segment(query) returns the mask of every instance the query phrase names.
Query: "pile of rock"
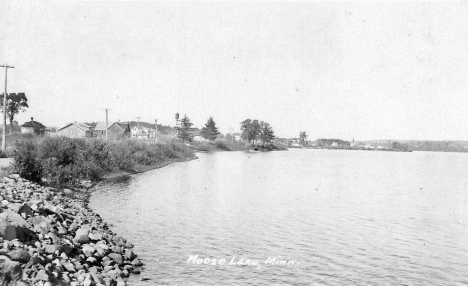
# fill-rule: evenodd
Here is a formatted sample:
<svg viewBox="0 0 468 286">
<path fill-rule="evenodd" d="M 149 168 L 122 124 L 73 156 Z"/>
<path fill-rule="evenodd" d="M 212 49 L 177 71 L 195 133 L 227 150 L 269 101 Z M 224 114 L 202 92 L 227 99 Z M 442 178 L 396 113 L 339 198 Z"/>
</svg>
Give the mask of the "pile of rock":
<svg viewBox="0 0 468 286">
<path fill-rule="evenodd" d="M 0 180 L 0 285 L 126 285 L 124 278 L 132 274 L 139 274 L 141 263 L 132 250 L 133 245 L 120 236 L 114 234 L 98 215 L 87 208 L 88 193 L 86 188 L 73 191 L 68 189 L 58 190 L 54 188 L 41 186 L 27 181 L 15 174 Z"/>
</svg>

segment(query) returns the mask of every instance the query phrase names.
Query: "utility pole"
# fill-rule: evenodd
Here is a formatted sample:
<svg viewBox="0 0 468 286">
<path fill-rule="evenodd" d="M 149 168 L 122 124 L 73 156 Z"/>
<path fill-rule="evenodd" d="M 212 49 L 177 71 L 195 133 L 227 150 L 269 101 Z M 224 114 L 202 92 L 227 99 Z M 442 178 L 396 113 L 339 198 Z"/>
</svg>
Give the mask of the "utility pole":
<svg viewBox="0 0 468 286">
<path fill-rule="evenodd" d="M 231 136 L 231 144 L 233 141 L 233 127 L 229 127 L 229 132 Z"/>
<path fill-rule="evenodd" d="M 137 128 L 136 139 L 138 139 L 138 137 L 140 130 L 140 123 L 139 125 L 140 121 L 140 118 L 142 117 L 136 117 L 137 119 Z"/>
<path fill-rule="evenodd" d="M 14 68 L 14 66 L 9 66 L 6 64 L 2 65 L 0 65 L 0 67 L 5 67 L 5 89 L 3 101 L 3 126 L 2 145 L 2 151 L 5 152 L 6 146 L 6 111 L 7 91 L 7 72 L 8 68 Z"/>
<path fill-rule="evenodd" d="M 106 111 L 106 142 L 108 139 L 108 110 L 111 110 L 107 108 L 104 108 L 106 109 L 102 109 Z"/>
<path fill-rule="evenodd" d="M 158 132 L 157 119 L 155 119 L 156 128 L 155 128 L 156 130 L 155 135 L 155 139 L 157 145 L 158 142 Z"/>
</svg>

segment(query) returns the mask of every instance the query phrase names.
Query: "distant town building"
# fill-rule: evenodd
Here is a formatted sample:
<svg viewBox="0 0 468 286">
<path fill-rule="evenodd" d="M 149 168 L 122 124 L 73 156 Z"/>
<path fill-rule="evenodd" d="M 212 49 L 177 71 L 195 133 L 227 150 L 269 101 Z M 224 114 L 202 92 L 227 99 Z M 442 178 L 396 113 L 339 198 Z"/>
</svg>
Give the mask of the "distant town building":
<svg viewBox="0 0 468 286">
<path fill-rule="evenodd" d="M 242 133 L 233 133 L 232 136 L 233 136 L 233 140 L 239 142 L 243 142 L 242 135 Z"/>
<path fill-rule="evenodd" d="M 33 117 L 31 117 L 31 121 L 27 122 L 22 125 L 21 126 L 21 133 L 29 133 L 41 136 L 46 136 L 50 135 L 50 130 L 48 129 L 41 123 L 33 120 Z"/>
<path fill-rule="evenodd" d="M 193 141 L 196 141 L 201 142 L 208 141 L 204 138 L 203 138 L 200 132 L 200 130 L 195 130 L 187 132 L 193 136 Z"/>
<path fill-rule="evenodd" d="M 150 129 L 143 126 L 138 126 L 136 125 L 131 128 L 131 138 L 142 139 L 146 139 L 150 138 Z"/>
<path fill-rule="evenodd" d="M 130 125 L 127 123 L 113 122 L 97 122 L 96 126 L 94 129 L 96 137 L 101 138 L 105 138 L 106 136 L 106 128 L 107 130 L 107 137 L 110 138 L 115 138 L 121 136 L 130 137 L 131 132 Z M 108 128 L 105 127 L 107 126 Z"/>
<path fill-rule="evenodd" d="M 57 130 L 58 135 L 60 136 L 64 136 L 72 138 L 86 138 L 93 137 L 93 129 L 91 126 L 81 123 L 76 122 L 72 122 Z"/>
</svg>

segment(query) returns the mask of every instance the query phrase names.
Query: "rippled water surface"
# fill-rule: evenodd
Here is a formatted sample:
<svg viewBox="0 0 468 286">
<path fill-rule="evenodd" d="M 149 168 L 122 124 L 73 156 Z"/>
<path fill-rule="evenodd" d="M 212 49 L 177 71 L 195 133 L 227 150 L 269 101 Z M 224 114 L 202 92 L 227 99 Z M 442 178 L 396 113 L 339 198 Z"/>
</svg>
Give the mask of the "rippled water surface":
<svg viewBox="0 0 468 286">
<path fill-rule="evenodd" d="M 134 243 L 136 252 L 146 264 L 143 273 L 128 280 L 130 285 L 468 285 L 468 154 L 415 152 L 409 153 L 331 150 L 292 150 L 284 152 L 256 153 L 230 152 L 199 154 L 199 160 L 175 164 L 135 176 L 127 183 L 110 185 L 95 192 L 91 199 L 91 206 L 108 222 L 114 224 L 113 230 Z M 225 265 L 206 265 L 187 262 L 192 254 L 199 258 L 226 259 Z M 258 260 L 258 266 L 228 265 L 233 258 Z M 269 257 L 288 261 L 291 265 L 278 265 L 264 264 Z M 151 281 L 141 282 L 141 277 L 149 277 Z"/>
</svg>

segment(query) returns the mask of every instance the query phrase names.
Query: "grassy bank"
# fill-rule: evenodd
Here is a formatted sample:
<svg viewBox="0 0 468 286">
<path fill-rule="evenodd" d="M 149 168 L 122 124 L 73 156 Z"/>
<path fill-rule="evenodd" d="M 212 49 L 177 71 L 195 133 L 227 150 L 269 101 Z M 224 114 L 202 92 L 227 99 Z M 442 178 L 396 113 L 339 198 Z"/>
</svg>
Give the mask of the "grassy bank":
<svg viewBox="0 0 468 286">
<path fill-rule="evenodd" d="M 24 140 L 16 142 L 13 159 L 12 172 L 17 173 L 24 178 L 36 182 L 46 181 L 53 186 L 68 185 L 76 185 L 85 180 L 97 181 L 111 174 L 120 172 L 129 173 L 135 173 L 154 168 L 156 166 L 169 162 L 184 160 L 193 157 L 193 150 L 182 144 L 175 142 L 164 144 L 150 144 L 133 140 L 107 141 L 99 139 L 75 139 L 63 137 L 48 137 L 44 138 L 32 138 L 32 140 Z"/>
</svg>

